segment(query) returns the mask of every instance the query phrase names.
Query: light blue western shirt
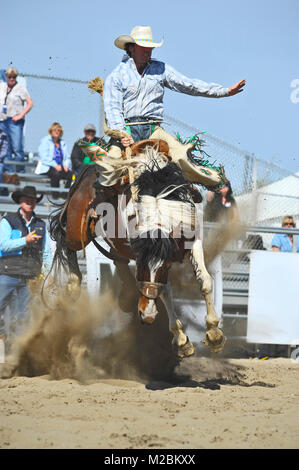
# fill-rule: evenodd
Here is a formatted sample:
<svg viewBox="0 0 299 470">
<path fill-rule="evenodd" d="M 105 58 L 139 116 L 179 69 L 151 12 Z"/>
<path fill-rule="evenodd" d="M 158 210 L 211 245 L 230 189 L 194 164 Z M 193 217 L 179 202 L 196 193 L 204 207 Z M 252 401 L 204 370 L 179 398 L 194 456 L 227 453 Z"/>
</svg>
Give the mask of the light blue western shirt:
<svg viewBox="0 0 299 470">
<path fill-rule="evenodd" d="M 0 222 L 0 251 L 6 254 L 14 255 L 17 254 L 21 254 L 21 250 L 26 246 L 26 242 L 25 237 L 21 237 L 21 232 L 12 228 L 8 221 L 4 217 Z M 45 231 L 45 235 L 42 242 L 42 257 L 43 263 L 42 272 L 45 273 L 49 271 L 52 263 L 52 255 L 50 245 L 50 239 L 49 234 L 47 228 Z M 30 227 L 31 219 L 28 223 L 23 219 L 25 224 L 30 232 Z"/>
<path fill-rule="evenodd" d="M 271 243 L 271 247 L 279 247 L 281 252 L 292 252 L 293 248 L 289 238 L 287 234 L 275 234 L 273 238 Z M 297 236 L 297 252 L 299 252 L 299 236 Z"/>
<path fill-rule="evenodd" d="M 125 130 L 125 119 L 135 117 L 149 117 L 159 121 L 163 121 L 163 99 L 165 87 L 174 91 L 194 96 L 199 96 L 216 98 L 228 96 L 228 89 L 220 85 L 213 83 L 207 83 L 201 80 L 189 78 L 176 71 L 173 67 L 165 63 L 152 58 L 141 76 L 138 72 L 134 60 L 125 54 L 122 61 L 106 79 L 103 93 L 106 118 L 108 127 L 112 129 Z"/>
</svg>

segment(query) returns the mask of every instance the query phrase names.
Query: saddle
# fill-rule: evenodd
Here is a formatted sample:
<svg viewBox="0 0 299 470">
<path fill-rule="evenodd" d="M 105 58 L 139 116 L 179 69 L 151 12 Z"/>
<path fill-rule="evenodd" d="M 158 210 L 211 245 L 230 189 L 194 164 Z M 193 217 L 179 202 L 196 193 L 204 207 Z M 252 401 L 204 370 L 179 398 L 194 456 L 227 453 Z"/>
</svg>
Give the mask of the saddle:
<svg viewBox="0 0 299 470">
<path fill-rule="evenodd" d="M 132 156 L 136 156 L 139 155 L 144 152 L 145 148 L 149 146 L 153 147 L 161 153 L 168 157 L 170 160 L 169 151 L 169 146 L 166 141 L 165 141 L 161 139 L 146 139 L 137 142 L 133 144 L 131 148 L 131 152 Z"/>
</svg>

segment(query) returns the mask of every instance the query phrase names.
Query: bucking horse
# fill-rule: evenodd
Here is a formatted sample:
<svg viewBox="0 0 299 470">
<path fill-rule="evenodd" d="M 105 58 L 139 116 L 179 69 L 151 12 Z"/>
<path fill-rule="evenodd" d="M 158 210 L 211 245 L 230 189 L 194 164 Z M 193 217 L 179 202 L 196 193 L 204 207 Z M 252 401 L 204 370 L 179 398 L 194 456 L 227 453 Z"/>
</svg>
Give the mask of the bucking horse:
<svg viewBox="0 0 299 470">
<path fill-rule="evenodd" d="M 202 242 L 199 236 L 199 218 L 197 212 L 196 195 L 192 186 L 186 179 L 178 165 L 170 161 L 168 144 L 161 140 L 147 140 L 132 145 L 130 159 L 114 162 L 115 170 L 120 177 L 117 183 L 112 186 L 95 185 L 101 174 L 101 167 L 96 164 L 87 166 L 73 184 L 64 205 L 58 209 L 50 218 L 50 236 L 57 242 L 53 265 L 62 264 L 68 271 L 68 285 L 80 284 L 82 278 L 77 259 L 77 251 L 84 250 L 89 243 L 93 242 L 100 251 L 127 270 L 130 259 L 135 261 L 135 276 L 137 289 L 139 294 L 138 311 L 142 322 L 152 324 L 158 312 L 156 301 L 160 297 L 166 309 L 169 321 L 169 329 L 173 336 L 172 342 L 180 358 L 194 355 L 194 348 L 175 312 L 171 287 L 168 281 L 168 272 L 174 262 L 181 262 L 188 256 L 192 264 L 199 287 L 206 304 L 206 330 L 204 342 L 212 351 L 217 352 L 223 348 L 224 338 L 222 330 L 218 326 L 219 321 L 213 305 L 212 296 L 212 280 L 205 266 Z M 104 249 L 99 241 L 100 236 L 109 245 L 110 251 Z M 133 180 L 127 175 L 134 173 Z M 127 276 L 123 275 L 123 284 Z"/>
</svg>

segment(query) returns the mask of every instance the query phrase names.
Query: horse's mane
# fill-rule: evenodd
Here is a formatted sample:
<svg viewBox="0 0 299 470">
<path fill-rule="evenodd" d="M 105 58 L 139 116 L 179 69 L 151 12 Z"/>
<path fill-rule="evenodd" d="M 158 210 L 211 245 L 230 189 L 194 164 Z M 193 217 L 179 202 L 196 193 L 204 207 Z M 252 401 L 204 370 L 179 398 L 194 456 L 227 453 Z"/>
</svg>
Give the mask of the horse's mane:
<svg viewBox="0 0 299 470">
<path fill-rule="evenodd" d="M 183 175 L 181 170 L 177 165 L 162 158 L 158 151 L 153 148 L 146 148 L 143 158 L 143 166 L 139 168 L 139 175 L 134 182 L 137 192 L 142 221 L 139 230 L 139 235 L 135 239 L 131 240 L 131 245 L 141 264 L 153 266 L 159 261 L 170 261 L 174 256 L 174 251 L 178 250 L 177 245 L 174 239 L 170 234 L 172 228 L 170 220 L 177 225 L 187 225 L 190 221 L 194 222 L 194 206 L 190 192 L 190 184 Z"/>
</svg>

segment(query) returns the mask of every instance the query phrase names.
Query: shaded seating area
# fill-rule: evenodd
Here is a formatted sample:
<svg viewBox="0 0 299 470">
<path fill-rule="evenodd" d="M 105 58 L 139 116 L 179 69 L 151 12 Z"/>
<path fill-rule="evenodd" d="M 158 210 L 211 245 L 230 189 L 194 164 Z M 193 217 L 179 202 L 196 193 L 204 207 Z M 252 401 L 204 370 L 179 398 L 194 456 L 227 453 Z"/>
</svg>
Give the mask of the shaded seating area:
<svg viewBox="0 0 299 470">
<path fill-rule="evenodd" d="M 44 195 L 44 197 L 38 205 L 36 209 L 36 214 L 44 218 L 47 218 L 54 207 L 50 201 L 58 204 L 63 202 L 69 191 L 69 189 L 65 189 L 64 187 L 56 188 L 51 187 L 50 178 L 44 175 L 38 175 L 34 172 L 37 164 L 38 158 L 37 154 L 33 154 L 30 159 L 28 153 L 26 155 L 26 161 L 21 163 L 25 168 L 25 173 L 17 173 L 19 181 L 19 185 L 14 184 L 0 183 L 0 188 L 6 188 L 8 192 L 8 196 L 0 196 L 0 216 L 6 212 L 8 213 L 15 212 L 16 209 L 15 204 L 11 198 L 11 193 L 18 189 L 28 185 L 32 185 L 36 187 L 37 192 Z M 4 163 L 10 166 L 10 171 L 6 174 L 12 174 L 16 173 L 15 169 L 21 164 L 18 162 L 5 160 Z M 58 198 L 54 199 L 53 196 L 54 193 L 58 194 Z"/>
</svg>

